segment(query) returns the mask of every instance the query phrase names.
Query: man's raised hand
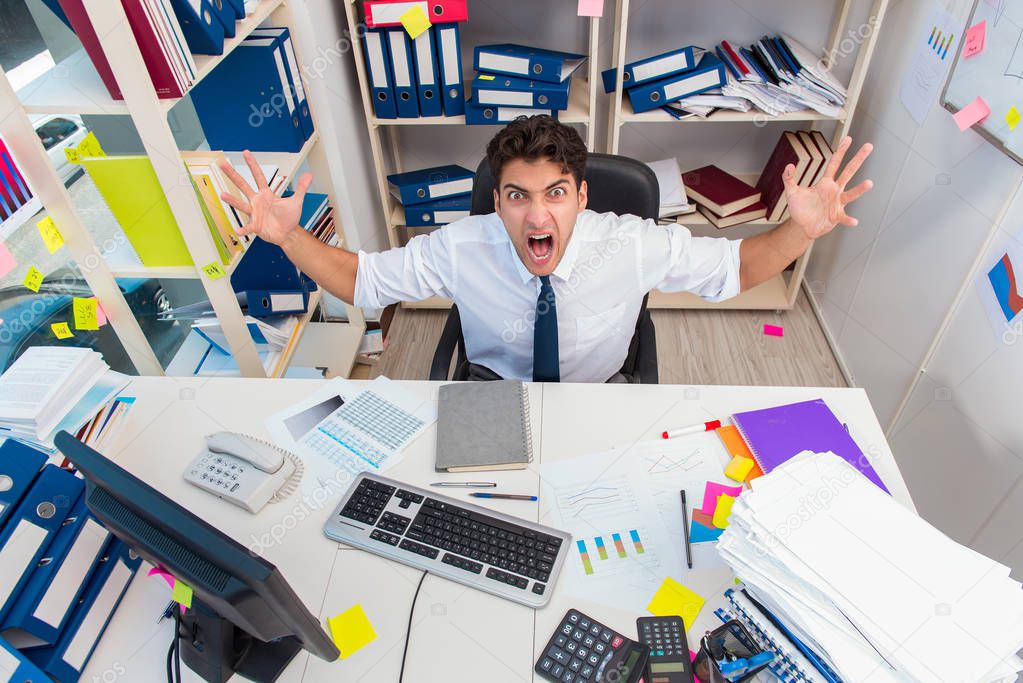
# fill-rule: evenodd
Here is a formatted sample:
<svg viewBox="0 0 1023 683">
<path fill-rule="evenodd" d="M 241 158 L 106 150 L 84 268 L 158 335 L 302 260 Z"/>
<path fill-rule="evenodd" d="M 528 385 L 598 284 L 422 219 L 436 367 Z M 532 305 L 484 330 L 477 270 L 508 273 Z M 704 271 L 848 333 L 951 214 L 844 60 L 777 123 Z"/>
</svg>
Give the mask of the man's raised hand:
<svg viewBox="0 0 1023 683">
<path fill-rule="evenodd" d="M 304 198 L 312 180 L 311 173 L 305 173 L 299 178 L 292 196 L 285 198 L 279 197 L 270 189 L 261 168 L 251 153 L 246 150 L 243 155 L 257 187 L 253 190 L 229 162 L 221 160 L 220 168 L 237 187 L 246 198 L 246 202 L 224 192 L 221 196 L 222 200 L 249 217 L 249 222 L 237 232 L 241 235 L 254 234 L 268 242 L 280 245 L 298 226 Z"/>
</svg>

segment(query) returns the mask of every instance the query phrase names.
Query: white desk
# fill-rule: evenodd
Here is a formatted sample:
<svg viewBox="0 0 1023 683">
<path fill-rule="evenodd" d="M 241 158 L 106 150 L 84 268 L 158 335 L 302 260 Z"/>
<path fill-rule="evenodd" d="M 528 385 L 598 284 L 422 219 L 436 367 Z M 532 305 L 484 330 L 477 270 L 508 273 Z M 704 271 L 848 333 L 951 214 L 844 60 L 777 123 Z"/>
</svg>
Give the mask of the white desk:
<svg viewBox="0 0 1023 683">
<path fill-rule="evenodd" d="M 253 516 L 183 482 L 181 472 L 199 450 L 206 433 L 227 429 L 265 438 L 264 418 L 297 402 L 320 386 L 315 380 L 136 378 L 126 392 L 138 397 L 121 434 L 107 455 L 205 520 L 277 565 L 303 602 L 322 621 L 359 602 L 378 633 L 375 641 L 349 658 L 328 663 L 302 652 L 289 666 L 281 681 L 348 681 L 393 683 L 397 682 L 410 604 L 420 572 L 326 539 L 321 530 L 341 491 L 327 500 L 298 494 Z M 529 387 L 537 458 L 528 470 L 486 473 L 505 490 L 540 494 L 537 465 L 655 437 L 667 426 L 689 424 L 780 403 L 823 397 L 851 432 L 897 500 L 912 508 L 910 497 L 864 391 L 860 389 L 547 384 Z M 572 598 L 556 588 L 550 605 L 535 611 L 431 575 L 425 580 L 416 605 L 405 675 L 408 682 L 532 681 L 532 665 L 565 610 L 573 606 L 634 637 L 636 615 Z M 83 676 L 83 680 L 151 681 L 164 679 L 164 660 L 173 630 L 170 621 L 155 623 L 169 597 L 165 583 L 139 573 Z M 407 449 L 402 462 L 385 475 L 420 486 L 444 477 L 434 472 L 435 426 L 431 428 Z M 692 571 L 685 583 L 709 599 L 691 632 L 691 642 L 717 620 L 711 612 L 732 580 L 728 570 Z M 543 523 L 544 505 L 521 501 L 481 501 L 493 508 Z M 435 397 L 439 383 L 402 382 L 407 389 L 425 397 Z"/>
</svg>

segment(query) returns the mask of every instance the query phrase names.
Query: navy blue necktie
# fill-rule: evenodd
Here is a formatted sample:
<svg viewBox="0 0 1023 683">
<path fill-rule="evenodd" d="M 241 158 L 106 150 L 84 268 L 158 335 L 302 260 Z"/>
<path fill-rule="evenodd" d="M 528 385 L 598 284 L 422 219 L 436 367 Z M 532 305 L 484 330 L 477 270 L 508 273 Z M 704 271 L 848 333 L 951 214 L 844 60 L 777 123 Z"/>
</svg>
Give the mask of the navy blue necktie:
<svg viewBox="0 0 1023 683">
<path fill-rule="evenodd" d="M 540 276 L 541 286 L 537 303 L 534 337 L 533 381 L 542 382 L 560 382 L 560 376 L 557 313 L 556 309 L 555 294 L 549 276 Z"/>
</svg>

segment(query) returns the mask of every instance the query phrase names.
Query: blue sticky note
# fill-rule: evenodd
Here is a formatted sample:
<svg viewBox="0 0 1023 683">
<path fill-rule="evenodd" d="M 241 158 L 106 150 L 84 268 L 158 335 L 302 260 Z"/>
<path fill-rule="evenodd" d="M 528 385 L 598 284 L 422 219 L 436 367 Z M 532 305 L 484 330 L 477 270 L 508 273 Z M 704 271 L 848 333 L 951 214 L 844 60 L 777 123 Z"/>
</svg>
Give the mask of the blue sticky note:
<svg viewBox="0 0 1023 683">
<path fill-rule="evenodd" d="M 713 541 L 717 541 L 724 529 L 713 528 L 709 528 L 694 520 L 691 522 L 690 537 L 690 543 L 696 543 Z"/>
</svg>

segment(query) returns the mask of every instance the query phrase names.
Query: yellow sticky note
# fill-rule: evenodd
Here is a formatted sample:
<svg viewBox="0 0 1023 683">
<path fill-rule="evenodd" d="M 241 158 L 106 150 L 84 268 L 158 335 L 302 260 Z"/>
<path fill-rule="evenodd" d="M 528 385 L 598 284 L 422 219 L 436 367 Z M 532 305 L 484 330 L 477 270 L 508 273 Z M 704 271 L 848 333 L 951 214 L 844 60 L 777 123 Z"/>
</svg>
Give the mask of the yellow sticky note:
<svg viewBox="0 0 1023 683">
<path fill-rule="evenodd" d="M 715 527 L 722 529 L 728 527 L 728 520 L 734 503 L 736 499 L 726 494 L 722 494 L 718 499 L 716 508 L 712 520 Z"/>
<path fill-rule="evenodd" d="M 377 636 L 361 605 L 357 604 L 340 614 L 328 620 L 328 625 L 333 641 L 340 651 L 340 658 L 344 659 L 375 640 Z"/>
<path fill-rule="evenodd" d="M 37 294 L 44 279 L 43 273 L 33 266 L 30 266 L 23 281 L 24 286 Z"/>
<path fill-rule="evenodd" d="M 1009 126 L 1010 130 L 1015 130 L 1021 119 L 1021 114 L 1013 105 L 1006 114 L 1005 119 Z"/>
<path fill-rule="evenodd" d="M 93 132 L 89 132 L 83 140 L 77 145 L 77 151 L 81 157 L 96 157 L 107 156 L 105 152 L 102 148 L 97 138 Z"/>
<path fill-rule="evenodd" d="M 202 271 L 209 277 L 209 279 L 214 281 L 226 275 L 220 263 L 215 261 L 201 267 Z"/>
<path fill-rule="evenodd" d="M 490 81 L 495 80 L 495 77 L 493 75 L 485 74 L 481 74 L 478 76 L 479 80 L 483 80 Z"/>
<path fill-rule="evenodd" d="M 56 337 L 58 339 L 63 340 L 74 336 L 66 322 L 62 322 L 60 323 L 55 323 L 51 324 L 51 329 Z"/>
<path fill-rule="evenodd" d="M 728 477 L 736 481 L 743 482 L 752 469 L 754 464 L 754 460 L 743 456 L 735 456 L 729 465 L 725 469 L 724 474 Z"/>
<path fill-rule="evenodd" d="M 37 227 L 46 247 L 51 254 L 53 253 L 64 245 L 64 241 L 56 225 L 49 215 L 37 223 Z"/>
<path fill-rule="evenodd" d="M 670 577 L 666 577 L 647 606 L 647 610 L 656 616 L 679 616 L 683 619 L 686 630 L 690 629 L 700 611 L 705 603 L 705 599 Z"/>
<path fill-rule="evenodd" d="M 190 586 L 179 579 L 175 579 L 172 591 L 171 599 L 187 608 L 191 608 L 193 594 L 193 590 Z"/>
<path fill-rule="evenodd" d="M 95 298 L 89 298 L 73 297 L 73 311 L 75 328 L 79 330 L 99 330 L 97 307 L 97 302 Z"/>
<path fill-rule="evenodd" d="M 430 28 L 431 24 L 429 17 L 423 11 L 419 4 L 415 4 L 407 11 L 400 15 L 399 19 L 409 35 L 411 39 L 415 39 Z"/>
<path fill-rule="evenodd" d="M 67 161 L 72 164 L 80 164 L 80 156 L 79 152 L 77 148 L 71 148 L 69 147 L 64 149 L 64 151 Z"/>
</svg>

